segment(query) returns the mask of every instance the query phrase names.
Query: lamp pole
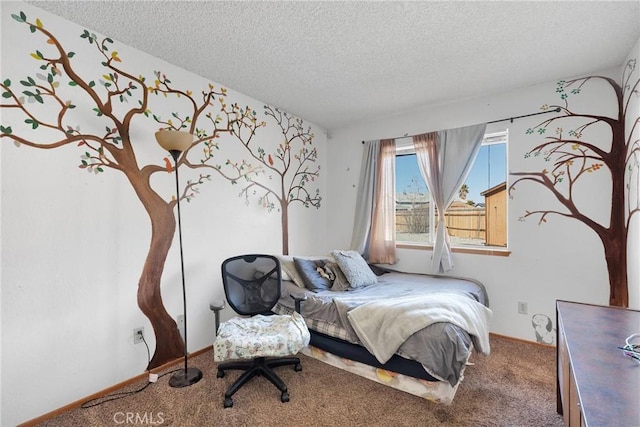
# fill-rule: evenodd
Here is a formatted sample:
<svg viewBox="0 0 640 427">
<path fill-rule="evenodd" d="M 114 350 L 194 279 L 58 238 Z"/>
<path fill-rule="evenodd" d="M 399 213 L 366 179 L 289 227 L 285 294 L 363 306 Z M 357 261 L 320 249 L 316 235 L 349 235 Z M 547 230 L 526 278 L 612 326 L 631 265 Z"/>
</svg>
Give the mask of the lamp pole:
<svg viewBox="0 0 640 427">
<path fill-rule="evenodd" d="M 174 131 L 162 131 L 156 133 L 156 137 L 160 145 L 170 153 L 174 161 L 176 192 L 176 197 L 180 258 L 182 287 L 184 326 L 184 369 L 175 372 L 169 380 L 169 386 L 177 388 L 185 387 L 196 383 L 202 378 L 203 374 L 198 368 L 188 368 L 187 330 L 188 332 L 187 321 L 186 290 L 182 236 L 181 223 L 180 200 L 180 194 L 178 170 L 178 160 L 183 151 L 189 147 L 192 136 L 184 132 Z"/>
</svg>

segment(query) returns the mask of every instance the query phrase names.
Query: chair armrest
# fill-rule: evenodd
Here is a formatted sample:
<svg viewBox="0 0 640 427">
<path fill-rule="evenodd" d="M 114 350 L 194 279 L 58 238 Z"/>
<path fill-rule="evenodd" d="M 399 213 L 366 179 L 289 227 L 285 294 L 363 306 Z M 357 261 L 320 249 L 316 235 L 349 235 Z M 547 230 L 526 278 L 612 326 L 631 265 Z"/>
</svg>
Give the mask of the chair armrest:
<svg viewBox="0 0 640 427">
<path fill-rule="evenodd" d="M 210 309 L 215 312 L 224 309 L 225 305 L 225 301 L 223 300 L 215 300 L 210 303 Z"/>
<path fill-rule="evenodd" d="M 301 314 L 301 302 L 306 300 L 307 296 L 302 293 L 293 293 L 289 296 L 295 301 L 295 311 L 300 314 Z"/>
<path fill-rule="evenodd" d="M 210 310 L 214 311 L 215 323 L 215 329 L 216 337 L 220 324 L 220 312 L 225 306 L 225 301 L 223 300 L 216 300 L 210 303 Z"/>
</svg>

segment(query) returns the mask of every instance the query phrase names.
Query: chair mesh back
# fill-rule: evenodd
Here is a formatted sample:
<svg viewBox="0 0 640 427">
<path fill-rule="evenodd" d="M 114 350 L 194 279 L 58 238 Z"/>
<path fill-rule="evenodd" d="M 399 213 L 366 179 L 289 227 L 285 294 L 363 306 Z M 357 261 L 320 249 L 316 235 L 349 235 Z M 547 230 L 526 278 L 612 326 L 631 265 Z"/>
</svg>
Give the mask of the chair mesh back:
<svg viewBox="0 0 640 427">
<path fill-rule="evenodd" d="M 230 258 L 224 261 L 221 268 L 224 288 L 227 300 L 232 309 L 239 314 L 246 315 L 264 314 L 269 313 L 280 297 L 281 291 L 281 276 L 280 263 L 276 257 L 269 255 L 243 255 Z"/>
</svg>

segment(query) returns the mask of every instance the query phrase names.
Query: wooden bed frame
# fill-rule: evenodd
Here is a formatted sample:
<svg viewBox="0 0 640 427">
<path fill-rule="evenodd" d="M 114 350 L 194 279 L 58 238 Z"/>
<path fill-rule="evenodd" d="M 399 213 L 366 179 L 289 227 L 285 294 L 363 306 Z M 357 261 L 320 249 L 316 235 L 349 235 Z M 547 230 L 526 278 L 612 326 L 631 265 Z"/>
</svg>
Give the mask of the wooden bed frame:
<svg viewBox="0 0 640 427">
<path fill-rule="evenodd" d="M 448 382 L 437 380 L 429 375 L 420 363 L 395 355 L 384 364 L 380 364 L 364 347 L 335 338 L 311 330 L 311 344 L 300 351 L 305 355 L 323 362 L 335 367 L 360 376 L 388 387 L 405 392 L 435 403 L 448 405 L 452 403 L 458 388 L 464 377 L 464 369 L 459 382 L 453 387 Z"/>
</svg>

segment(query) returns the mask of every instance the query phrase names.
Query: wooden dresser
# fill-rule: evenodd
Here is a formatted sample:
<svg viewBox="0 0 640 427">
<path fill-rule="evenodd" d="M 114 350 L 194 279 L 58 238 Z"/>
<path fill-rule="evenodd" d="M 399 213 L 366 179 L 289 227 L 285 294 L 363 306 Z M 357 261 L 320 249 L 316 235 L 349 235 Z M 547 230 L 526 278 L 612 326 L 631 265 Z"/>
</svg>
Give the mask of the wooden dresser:
<svg viewBox="0 0 640 427">
<path fill-rule="evenodd" d="M 565 425 L 594 427 L 607 426 L 640 426 L 640 363 L 624 355 L 617 347 L 624 346 L 626 336 L 640 332 L 640 311 L 570 302 L 566 301 L 556 301 L 557 329 L 557 411 L 564 416 Z"/>
</svg>

